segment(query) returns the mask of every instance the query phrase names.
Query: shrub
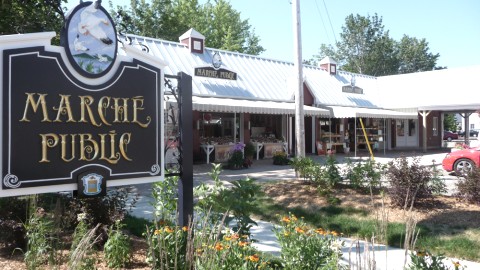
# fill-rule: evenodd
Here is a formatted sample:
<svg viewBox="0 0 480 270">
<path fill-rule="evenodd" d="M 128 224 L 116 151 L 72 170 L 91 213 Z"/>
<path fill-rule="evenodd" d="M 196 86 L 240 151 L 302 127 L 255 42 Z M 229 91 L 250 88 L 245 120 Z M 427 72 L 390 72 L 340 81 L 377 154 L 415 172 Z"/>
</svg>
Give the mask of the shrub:
<svg viewBox="0 0 480 270">
<path fill-rule="evenodd" d="M 345 175 L 349 182 L 352 188 L 356 189 L 372 187 L 372 188 L 376 188 L 381 186 L 381 181 L 382 173 L 385 168 L 384 164 L 377 163 L 373 160 L 369 159 L 364 162 L 361 160 L 358 162 L 354 163 L 348 158 L 347 165 L 345 171 Z"/>
<path fill-rule="evenodd" d="M 53 243 L 54 241 L 53 233 L 54 227 L 50 217 L 48 217 L 43 208 L 37 208 L 30 218 L 25 226 L 27 237 L 27 251 L 24 258 L 27 268 L 28 269 L 37 269 L 39 266 L 52 259 L 55 252 Z"/>
<path fill-rule="evenodd" d="M 304 157 L 294 157 L 291 162 L 291 164 L 297 174 L 297 177 L 303 177 L 305 181 L 307 179 L 306 171 L 308 170 L 307 168 L 314 165 L 314 161 L 310 158 Z"/>
<path fill-rule="evenodd" d="M 118 220 L 116 223 L 109 228 L 108 239 L 104 246 L 104 252 L 106 261 L 109 268 L 113 268 L 117 269 L 124 268 L 130 260 L 130 244 L 129 237 L 121 231 L 122 227 Z"/>
<path fill-rule="evenodd" d="M 329 185 L 333 187 L 334 186 L 338 184 L 342 179 L 340 175 L 339 170 L 337 166 L 337 162 L 334 156 L 330 155 L 329 155 L 326 160 L 326 168 L 324 176 Z"/>
<path fill-rule="evenodd" d="M 411 261 L 406 269 L 407 270 L 449 270 L 453 268 L 451 268 L 445 264 L 446 258 L 442 255 L 433 255 L 425 251 L 410 252 L 410 257 Z M 452 261 L 452 264 L 455 270 L 465 269 L 459 262 Z"/>
<path fill-rule="evenodd" d="M 286 153 L 282 151 L 277 151 L 279 152 L 275 152 L 275 154 L 273 156 L 273 164 L 276 165 L 288 165 L 290 162 L 288 158 Z"/>
<path fill-rule="evenodd" d="M 236 222 L 236 228 L 238 232 L 244 235 L 250 235 L 250 229 L 255 222 L 250 217 L 255 208 L 255 199 L 258 195 L 260 191 L 260 187 L 255 183 L 253 179 L 247 178 L 243 180 L 237 180 L 232 182 L 232 187 L 228 189 L 224 187 L 219 178 L 221 170 L 219 165 L 214 164 L 211 174 L 215 184 L 211 187 L 202 184 L 194 189 L 194 194 L 199 198 L 196 207 L 202 213 L 211 217 L 211 224 L 216 223 L 227 212 L 226 224 L 233 220 Z"/>
<path fill-rule="evenodd" d="M 341 250 L 343 243 L 338 238 L 338 233 L 334 231 L 330 232 L 320 228 L 316 229 L 309 228 L 303 220 L 297 218 L 293 215 L 281 217 L 281 226 L 273 228 L 282 250 L 281 257 L 284 263 L 285 269 L 338 269 L 341 255 Z"/>
<path fill-rule="evenodd" d="M 414 157 L 410 164 L 405 156 L 395 159 L 389 163 L 386 172 L 386 177 L 390 186 L 387 190 L 393 204 L 393 205 L 406 208 L 408 206 L 416 205 L 422 199 L 432 198 L 432 189 L 429 184 L 432 179 L 432 173 L 428 168 L 424 167 L 419 164 L 419 157 Z"/>
<path fill-rule="evenodd" d="M 76 224 L 78 213 L 86 213 L 86 220 L 90 227 L 94 227 L 98 223 L 109 226 L 114 224 L 118 220 L 123 220 L 124 217 L 136 203 L 137 198 L 133 187 L 122 187 L 120 188 L 112 188 L 107 191 L 107 195 L 103 197 L 87 198 L 80 198 L 76 197 L 70 198 L 67 209 L 70 210 L 66 213 L 66 217 L 70 222 L 72 224 Z"/>
<path fill-rule="evenodd" d="M 458 199 L 464 200 L 468 202 L 480 205 L 480 168 L 475 168 L 463 178 L 465 179 L 459 180 L 456 185 L 458 192 L 454 194 Z"/>
<path fill-rule="evenodd" d="M 246 158 L 253 158 L 256 153 L 256 149 L 252 142 L 248 142 L 245 146 L 244 150 L 244 154 Z"/>
<path fill-rule="evenodd" d="M 0 242 L 5 244 L 5 246 L 9 251 L 13 251 L 16 248 L 23 248 L 26 246 L 25 237 L 25 228 L 23 225 L 26 221 L 27 204 L 27 200 L 25 198 L 15 197 L 10 197 L 6 198 L 0 198 Z"/>
</svg>

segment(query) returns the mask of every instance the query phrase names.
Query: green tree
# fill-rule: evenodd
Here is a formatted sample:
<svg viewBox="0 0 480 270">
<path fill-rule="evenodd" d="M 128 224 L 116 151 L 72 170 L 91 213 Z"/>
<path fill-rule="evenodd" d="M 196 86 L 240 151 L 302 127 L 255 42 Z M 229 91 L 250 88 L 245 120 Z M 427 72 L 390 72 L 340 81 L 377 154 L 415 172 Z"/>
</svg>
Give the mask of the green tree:
<svg viewBox="0 0 480 270">
<path fill-rule="evenodd" d="M 347 71 L 375 76 L 381 76 L 430 70 L 441 68 L 435 66 L 440 54 L 433 54 L 429 52 L 428 42 L 424 39 L 411 38 L 405 35 L 399 43 L 389 36 L 389 31 L 384 29 L 382 18 L 376 14 L 372 16 L 363 16 L 350 14 L 346 19 L 340 35 L 340 39 L 335 46 L 322 44 L 316 57 L 320 59 L 326 56 L 331 56 L 339 63 L 342 69 Z"/>
<path fill-rule="evenodd" d="M 458 124 L 455 118 L 455 114 L 444 114 L 444 120 L 443 125 L 444 123 L 444 128 L 445 130 L 454 131 L 454 132 L 457 131 L 458 125 Z"/>
<path fill-rule="evenodd" d="M 352 13 L 346 19 L 340 35 L 340 40 L 336 45 L 336 49 L 332 46 L 322 45 L 320 49 L 320 53 L 319 57 L 322 58 L 327 55 L 332 57 L 339 63 L 343 70 L 375 76 L 380 76 L 395 73 L 398 69 L 398 60 L 396 59 L 395 44 L 394 40 L 389 37 L 388 31 L 384 31 L 384 27 L 382 23 L 382 18 L 377 15 L 364 17 L 357 14 L 355 17 Z"/>
<path fill-rule="evenodd" d="M 429 52 L 428 42 L 424 39 L 418 39 L 414 37 L 410 37 L 406 35 L 404 35 L 398 44 L 398 57 L 400 64 L 399 73 L 410 73 L 422 71 L 429 71 L 434 70 L 437 61 L 440 55 Z"/>
<path fill-rule="evenodd" d="M 64 21 L 64 11 L 61 6 L 62 2 L 66 2 L 66 0 L 2 0 L 0 3 L 0 35 L 52 31 L 59 33 Z M 59 43 L 58 36 L 57 37 L 56 43 Z"/>
<path fill-rule="evenodd" d="M 265 50 L 260 44 L 260 39 L 255 34 L 248 20 L 242 20 L 239 12 L 234 9 L 228 1 L 224 0 L 216 0 L 212 3 L 209 1 L 202 5 L 198 4 L 198 0 L 154 0 L 150 1 L 142 0 L 133 0 L 130 9 L 126 7 L 117 7 L 117 11 L 118 17 L 117 24 L 121 26 L 123 31 L 130 33 L 173 41 L 178 41 L 178 37 L 189 29 L 194 28 L 206 37 L 206 46 L 221 49 L 257 55 Z"/>
</svg>

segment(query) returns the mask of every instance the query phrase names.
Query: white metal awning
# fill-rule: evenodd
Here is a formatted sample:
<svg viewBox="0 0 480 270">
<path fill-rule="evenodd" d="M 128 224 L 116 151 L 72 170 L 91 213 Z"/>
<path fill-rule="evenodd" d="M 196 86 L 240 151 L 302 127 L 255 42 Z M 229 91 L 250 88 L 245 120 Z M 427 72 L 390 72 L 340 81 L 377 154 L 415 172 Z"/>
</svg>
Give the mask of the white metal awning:
<svg viewBox="0 0 480 270">
<path fill-rule="evenodd" d="M 243 113 L 266 114 L 280 114 L 295 115 L 295 103 L 291 102 L 277 102 L 273 101 L 251 100 L 238 99 L 226 98 L 206 97 L 192 96 L 192 104 L 193 110 L 209 112 L 230 112 Z M 304 105 L 304 115 L 311 116 L 318 116 L 329 117 L 330 114 L 329 110 Z"/>
<path fill-rule="evenodd" d="M 357 117 L 374 118 L 381 118 L 402 119 L 418 119 L 418 112 L 402 112 L 384 109 L 372 108 L 347 107 L 341 106 L 326 106 L 331 109 L 332 109 L 333 115 L 332 117 L 337 118 L 353 118 Z"/>
</svg>

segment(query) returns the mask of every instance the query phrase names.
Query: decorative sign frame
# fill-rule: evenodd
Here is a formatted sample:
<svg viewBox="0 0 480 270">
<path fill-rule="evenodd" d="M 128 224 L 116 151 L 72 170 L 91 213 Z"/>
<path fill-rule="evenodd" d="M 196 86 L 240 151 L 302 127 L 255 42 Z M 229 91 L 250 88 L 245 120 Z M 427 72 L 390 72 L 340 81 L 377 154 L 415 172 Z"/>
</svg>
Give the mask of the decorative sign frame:
<svg viewBox="0 0 480 270">
<path fill-rule="evenodd" d="M 165 175 L 164 154 L 163 62 L 133 48 L 124 48 L 133 55 L 116 58 L 117 38 L 111 38 L 115 53 L 109 66 L 101 72 L 94 74 L 79 70 L 80 66 L 65 46 L 65 52 L 61 48 L 44 44 L 50 41 L 44 32 L 12 37 L 0 37 L 0 86 L 2 90 L 2 105 L 1 170 L 0 197 L 63 191 L 77 190 L 80 196 L 103 196 L 107 187 L 162 181 Z M 80 12 L 93 4 L 85 1 L 73 10 Z M 41 35 L 43 42 L 31 42 Z"/>
</svg>

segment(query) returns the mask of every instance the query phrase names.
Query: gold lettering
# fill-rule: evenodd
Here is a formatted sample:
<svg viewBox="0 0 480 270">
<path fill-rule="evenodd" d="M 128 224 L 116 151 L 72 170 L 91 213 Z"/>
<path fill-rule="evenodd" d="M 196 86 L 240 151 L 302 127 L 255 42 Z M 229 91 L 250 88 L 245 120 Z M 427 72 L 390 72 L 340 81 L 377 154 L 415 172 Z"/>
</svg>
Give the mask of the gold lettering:
<svg viewBox="0 0 480 270">
<path fill-rule="evenodd" d="M 75 157 L 75 140 L 76 134 L 70 134 L 71 138 L 71 158 L 69 159 L 66 158 L 67 153 L 66 149 L 67 139 L 68 134 L 60 134 L 61 140 L 61 157 L 63 161 L 67 162 L 71 162 Z"/>
<path fill-rule="evenodd" d="M 92 105 L 94 101 L 94 98 L 90 96 L 79 96 L 80 100 L 81 116 L 79 122 L 88 123 L 87 119 L 86 121 L 85 118 L 85 111 L 87 111 L 91 124 L 98 127 L 102 125 L 98 123 L 97 123 L 90 107 L 90 105 Z"/>
<path fill-rule="evenodd" d="M 121 123 L 119 122 L 129 123 L 128 118 L 128 98 L 113 98 L 114 102 L 114 106 L 111 108 L 114 109 L 115 117 L 114 123 Z M 119 105 L 119 100 L 123 100 L 123 105 Z M 123 118 L 123 120 L 119 119 L 122 118 Z"/>
<path fill-rule="evenodd" d="M 62 122 L 62 119 L 61 121 L 60 117 L 62 114 L 66 114 L 68 115 L 68 119 L 67 122 L 76 122 L 73 118 L 72 111 L 70 105 L 70 100 L 69 102 L 70 95 L 64 95 L 60 94 L 59 96 L 61 97 L 60 103 L 58 108 L 53 107 L 53 110 L 57 110 L 58 111 L 56 119 L 55 118 L 54 122 Z"/>
<path fill-rule="evenodd" d="M 34 113 L 36 113 L 41 103 L 42 114 L 43 112 L 43 117 L 42 122 L 51 122 L 51 121 L 48 116 L 48 114 L 45 97 L 48 94 L 37 94 L 39 97 L 36 103 L 35 102 L 33 95 L 35 95 L 35 93 L 24 93 L 28 96 L 27 97 L 24 113 L 23 118 L 19 121 L 22 122 L 30 122 L 30 121 L 27 117 L 27 116 L 29 105 L 31 106 Z"/>
<path fill-rule="evenodd" d="M 117 152 L 115 152 L 115 138 L 116 134 L 115 131 L 110 131 L 109 135 L 110 137 L 110 146 L 111 150 L 110 153 L 110 157 L 108 158 L 104 155 L 106 154 L 105 145 L 107 140 L 106 139 L 107 134 L 99 134 L 99 135 L 101 139 L 101 155 L 100 159 L 108 162 L 111 164 L 116 164 L 119 160 L 121 155 Z"/>
<path fill-rule="evenodd" d="M 127 151 L 126 146 L 130 143 L 131 137 L 131 133 L 125 133 L 120 137 L 119 146 L 121 155 L 125 158 L 124 159 L 131 161 L 133 160 L 129 158 L 126 153 Z"/>
<path fill-rule="evenodd" d="M 85 134 L 79 134 L 80 140 L 80 156 L 79 160 L 91 161 L 97 158 L 99 150 L 99 148 L 98 143 L 94 140 L 92 139 L 92 135 L 87 133 Z M 86 145 L 87 141 L 88 142 L 92 143 L 90 145 Z M 85 153 L 89 154 L 89 158 L 86 157 Z M 90 158 L 92 154 L 93 152 L 93 156 Z"/>
<path fill-rule="evenodd" d="M 40 135 L 42 139 L 41 143 L 42 145 L 42 159 L 38 162 L 43 163 L 47 163 L 51 161 L 49 160 L 48 159 L 47 152 L 48 148 L 54 148 L 58 143 L 58 139 L 59 139 L 57 135 L 52 133 L 47 133 L 49 134 L 40 134 Z"/>
<path fill-rule="evenodd" d="M 140 110 L 144 110 L 143 105 L 144 100 L 142 96 L 137 96 L 132 98 L 133 104 L 133 118 L 132 123 L 135 123 L 144 128 L 148 127 L 151 121 L 151 117 L 149 116 L 146 117 L 147 122 L 145 123 L 141 123 L 138 119 L 137 120 L 138 116 L 137 112 Z"/>
<path fill-rule="evenodd" d="M 107 121 L 106 116 L 106 109 L 109 107 L 111 98 L 107 96 L 103 96 L 99 101 L 98 106 L 98 112 L 101 120 L 105 125 L 110 126 L 112 125 Z"/>
</svg>

